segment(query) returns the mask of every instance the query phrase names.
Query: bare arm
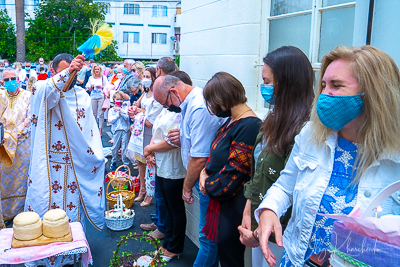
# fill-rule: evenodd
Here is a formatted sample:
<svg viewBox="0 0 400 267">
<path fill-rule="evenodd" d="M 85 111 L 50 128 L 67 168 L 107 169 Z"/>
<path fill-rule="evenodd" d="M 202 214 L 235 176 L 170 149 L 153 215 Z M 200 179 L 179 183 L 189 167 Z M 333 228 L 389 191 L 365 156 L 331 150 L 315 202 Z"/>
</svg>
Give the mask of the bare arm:
<svg viewBox="0 0 400 267">
<path fill-rule="evenodd" d="M 146 118 L 145 123 L 145 127 L 152 128 L 153 126 L 152 122 L 151 124 Z"/>
<path fill-rule="evenodd" d="M 169 144 L 164 140 L 160 142 L 156 144 L 152 143 L 151 143 L 147 146 L 144 149 L 144 156 L 147 156 L 155 152 L 166 152 L 172 149 L 177 148 Z"/>
<path fill-rule="evenodd" d="M 207 158 L 203 157 L 190 157 L 188 165 L 187 172 L 184 182 L 183 191 L 183 195 L 182 197 L 185 202 L 191 205 L 194 201 L 192 197 L 192 189 L 198 180 L 200 175 L 201 170 L 203 169 L 207 161 Z"/>
</svg>

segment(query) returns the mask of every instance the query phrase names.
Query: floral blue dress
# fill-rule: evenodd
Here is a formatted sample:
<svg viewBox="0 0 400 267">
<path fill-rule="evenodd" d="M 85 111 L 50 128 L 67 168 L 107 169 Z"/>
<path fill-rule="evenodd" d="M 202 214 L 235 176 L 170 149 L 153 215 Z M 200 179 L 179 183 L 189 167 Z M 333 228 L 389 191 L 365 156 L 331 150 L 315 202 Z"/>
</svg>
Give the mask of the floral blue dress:
<svg viewBox="0 0 400 267">
<path fill-rule="evenodd" d="M 332 174 L 327 188 L 322 198 L 318 212 L 326 214 L 349 214 L 355 205 L 357 200 L 358 185 L 351 183 L 355 175 L 355 169 L 353 172 L 353 168 L 357 154 L 358 149 L 356 144 L 340 137 L 338 137 Z M 311 237 L 308 244 L 308 248 L 305 255 L 305 260 L 311 256 L 324 250 L 329 250 L 330 236 L 332 230 L 333 224 L 335 220 L 318 215 L 317 216 L 313 228 Z M 288 257 L 286 251 L 285 251 L 279 267 L 284 267 L 293 266 Z"/>
</svg>

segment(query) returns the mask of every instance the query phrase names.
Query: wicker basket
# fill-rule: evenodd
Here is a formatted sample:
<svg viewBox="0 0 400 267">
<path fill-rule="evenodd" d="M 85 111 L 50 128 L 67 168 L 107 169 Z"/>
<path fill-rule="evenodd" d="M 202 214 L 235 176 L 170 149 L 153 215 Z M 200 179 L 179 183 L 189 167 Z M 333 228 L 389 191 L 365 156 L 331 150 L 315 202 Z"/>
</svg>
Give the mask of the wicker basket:
<svg viewBox="0 0 400 267">
<path fill-rule="evenodd" d="M 109 179 L 111 180 L 114 178 L 116 178 L 116 180 L 111 181 L 110 182 L 113 189 L 125 190 L 124 186 L 128 190 L 133 187 L 133 185 L 130 179 L 125 179 L 126 177 L 121 175 L 119 176 L 118 177 L 118 172 L 122 167 L 126 167 L 128 170 L 128 178 L 132 177 L 131 176 L 131 172 L 129 167 L 125 165 L 121 165 L 115 170 L 114 175 L 113 177 L 112 173 L 110 173 L 108 175 Z M 120 177 L 125 177 L 123 178 Z"/>
<path fill-rule="evenodd" d="M 107 227 L 112 230 L 116 231 L 120 231 L 128 229 L 132 227 L 135 214 L 133 210 L 130 212 L 132 212 L 130 216 L 126 216 L 121 218 L 109 217 L 110 211 L 106 210 L 108 211 L 105 211 L 105 218 Z M 117 203 L 117 208 L 123 209 L 122 200 L 118 200 Z"/>
<path fill-rule="evenodd" d="M 133 205 L 133 201 L 135 197 L 135 193 L 134 191 L 124 190 L 119 190 L 120 186 L 117 185 L 117 191 L 115 191 L 109 192 L 109 187 L 112 182 L 124 179 L 128 180 L 133 184 L 130 178 L 124 177 L 125 176 L 120 176 L 112 179 L 107 186 L 106 191 L 106 197 L 111 207 L 114 207 L 115 204 L 117 204 L 117 197 L 118 193 L 121 193 L 124 198 L 125 196 L 125 199 L 123 199 L 123 203 L 124 203 L 126 208 L 128 209 L 129 208 Z M 128 167 L 129 172 L 130 174 L 130 171 Z M 112 194 L 113 195 L 115 196 L 113 198 Z"/>
</svg>

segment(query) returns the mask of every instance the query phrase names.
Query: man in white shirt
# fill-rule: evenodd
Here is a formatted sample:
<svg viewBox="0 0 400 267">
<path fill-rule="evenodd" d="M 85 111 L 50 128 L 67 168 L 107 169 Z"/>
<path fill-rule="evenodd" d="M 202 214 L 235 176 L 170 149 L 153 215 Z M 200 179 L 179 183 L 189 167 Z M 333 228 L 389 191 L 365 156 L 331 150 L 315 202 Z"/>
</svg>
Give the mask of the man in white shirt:
<svg viewBox="0 0 400 267">
<path fill-rule="evenodd" d="M 27 82 L 30 77 L 35 77 L 37 80 L 37 74 L 35 70 L 31 68 L 31 64 L 28 60 L 26 63 L 25 61 L 25 68 L 21 70 L 18 77 L 19 81 L 20 88 L 26 89 Z"/>
</svg>

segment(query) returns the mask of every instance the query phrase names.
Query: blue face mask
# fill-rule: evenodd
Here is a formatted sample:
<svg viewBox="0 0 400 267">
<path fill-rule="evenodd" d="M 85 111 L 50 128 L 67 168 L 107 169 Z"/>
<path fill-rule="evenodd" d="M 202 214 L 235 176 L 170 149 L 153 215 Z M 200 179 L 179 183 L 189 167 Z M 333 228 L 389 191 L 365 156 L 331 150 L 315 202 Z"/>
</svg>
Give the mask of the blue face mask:
<svg viewBox="0 0 400 267">
<path fill-rule="evenodd" d="M 15 80 L 8 80 L 10 81 L 6 81 L 5 80 L 4 85 L 7 90 L 7 91 L 12 92 L 14 92 L 17 88 L 17 81 Z"/>
<path fill-rule="evenodd" d="M 273 105 L 275 102 L 275 98 L 276 98 L 274 94 L 274 89 L 273 84 L 261 84 L 260 86 L 261 94 L 265 101 L 269 104 Z"/>
<path fill-rule="evenodd" d="M 364 93 L 352 96 L 340 96 L 321 94 L 318 99 L 316 108 L 318 116 L 321 121 L 326 127 L 337 130 L 341 130 L 344 126 L 359 116 L 363 110 L 364 103 L 360 96 L 365 94 Z"/>
<path fill-rule="evenodd" d="M 26 67 L 25 69 L 26 71 L 30 71 L 31 68 L 30 67 Z"/>
</svg>

